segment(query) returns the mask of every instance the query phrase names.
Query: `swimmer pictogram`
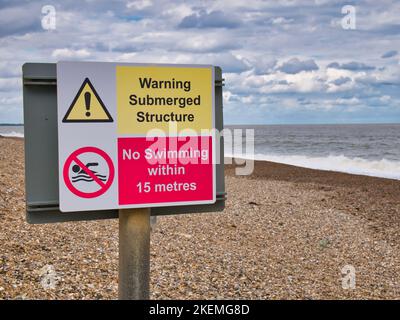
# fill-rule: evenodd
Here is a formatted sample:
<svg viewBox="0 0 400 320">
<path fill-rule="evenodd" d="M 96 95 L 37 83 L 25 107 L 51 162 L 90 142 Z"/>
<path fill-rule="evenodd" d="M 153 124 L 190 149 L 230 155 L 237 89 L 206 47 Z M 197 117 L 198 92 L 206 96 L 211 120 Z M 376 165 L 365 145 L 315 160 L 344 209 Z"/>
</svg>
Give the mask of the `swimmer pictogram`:
<svg viewBox="0 0 400 320">
<path fill-rule="evenodd" d="M 72 166 L 72 171 L 78 175 L 73 176 L 71 181 L 74 183 L 82 181 L 87 182 L 95 182 L 95 181 L 90 175 L 86 173 L 87 172 L 78 165 L 76 164 Z M 98 178 L 102 181 L 106 181 L 107 179 L 107 175 L 102 175 L 98 173 L 98 172 L 91 169 L 89 170 Z M 94 166 L 98 166 L 98 162 L 93 162 L 91 163 L 86 163 L 85 166 L 87 168 Z"/>
</svg>

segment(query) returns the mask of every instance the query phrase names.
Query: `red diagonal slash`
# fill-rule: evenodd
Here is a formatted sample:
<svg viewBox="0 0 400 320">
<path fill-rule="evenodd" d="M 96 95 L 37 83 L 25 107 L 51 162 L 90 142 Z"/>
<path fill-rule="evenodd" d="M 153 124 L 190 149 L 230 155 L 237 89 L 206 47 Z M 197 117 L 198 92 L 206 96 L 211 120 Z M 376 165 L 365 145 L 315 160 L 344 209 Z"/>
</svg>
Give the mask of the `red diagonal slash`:
<svg viewBox="0 0 400 320">
<path fill-rule="evenodd" d="M 71 159 L 78 164 L 81 169 L 82 169 L 95 181 L 99 184 L 101 188 L 103 188 L 105 187 L 105 183 L 104 183 L 89 169 L 88 169 L 76 156 Z"/>
</svg>

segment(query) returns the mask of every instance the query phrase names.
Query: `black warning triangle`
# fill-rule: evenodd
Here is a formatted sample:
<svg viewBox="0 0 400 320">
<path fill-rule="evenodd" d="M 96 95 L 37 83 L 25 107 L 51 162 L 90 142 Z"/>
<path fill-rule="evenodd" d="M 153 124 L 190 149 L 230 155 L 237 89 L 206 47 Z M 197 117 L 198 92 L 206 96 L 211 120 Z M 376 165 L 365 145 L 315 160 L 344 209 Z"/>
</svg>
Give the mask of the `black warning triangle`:
<svg viewBox="0 0 400 320">
<path fill-rule="evenodd" d="M 63 123 L 74 122 L 113 122 L 113 119 L 98 94 L 94 87 L 88 78 L 85 78 L 79 90 L 71 104 L 62 121 Z"/>
</svg>

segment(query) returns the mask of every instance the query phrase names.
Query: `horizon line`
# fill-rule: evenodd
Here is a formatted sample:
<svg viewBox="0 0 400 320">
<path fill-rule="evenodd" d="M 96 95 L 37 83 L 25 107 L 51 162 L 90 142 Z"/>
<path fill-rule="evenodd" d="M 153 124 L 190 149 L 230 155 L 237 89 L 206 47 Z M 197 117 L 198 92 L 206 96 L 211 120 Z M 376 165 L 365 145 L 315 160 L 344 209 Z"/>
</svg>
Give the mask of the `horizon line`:
<svg viewBox="0 0 400 320">
<path fill-rule="evenodd" d="M 223 125 L 232 126 L 252 126 L 283 125 L 395 125 L 400 124 L 400 122 L 354 122 L 326 123 L 322 122 L 320 123 L 226 123 Z M 0 123 L 0 126 L 24 126 L 24 123 Z"/>
<path fill-rule="evenodd" d="M 258 124 L 250 123 L 237 124 L 235 123 L 225 123 L 224 126 L 269 126 L 280 125 L 399 125 L 400 123 L 400 122 L 358 122 L 338 123 L 324 123 L 320 122 L 322 123 L 267 123 L 263 124 L 257 123 Z"/>
</svg>

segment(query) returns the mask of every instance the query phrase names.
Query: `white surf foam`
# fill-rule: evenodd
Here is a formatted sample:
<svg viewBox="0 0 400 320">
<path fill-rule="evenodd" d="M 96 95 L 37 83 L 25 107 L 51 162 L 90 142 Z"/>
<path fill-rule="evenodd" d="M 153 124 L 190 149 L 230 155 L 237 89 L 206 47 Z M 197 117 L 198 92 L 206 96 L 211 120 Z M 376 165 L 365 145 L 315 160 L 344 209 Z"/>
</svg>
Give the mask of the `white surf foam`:
<svg viewBox="0 0 400 320">
<path fill-rule="evenodd" d="M 11 131 L 13 132 L 9 132 L 5 133 L 0 132 L 0 136 L 7 137 L 14 137 L 23 138 L 24 136 L 24 134 L 19 132 Z"/>
<path fill-rule="evenodd" d="M 342 155 L 338 156 L 315 157 L 300 155 L 272 155 L 254 154 L 254 160 L 268 161 L 308 168 L 321 170 L 341 172 L 363 175 L 380 177 L 400 180 L 400 161 L 393 161 L 385 159 L 379 160 L 369 160 L 361 158 L 350 158 Z M 252 158 L 252 157 L 240 155 L 235 156 L 239 158 Z M 225 157 L 231 157 L 232 155 L 225 155 Z"/>
</svg>

